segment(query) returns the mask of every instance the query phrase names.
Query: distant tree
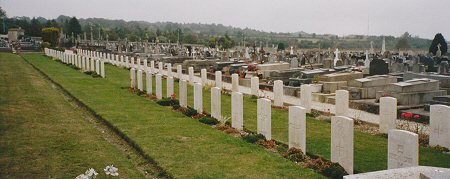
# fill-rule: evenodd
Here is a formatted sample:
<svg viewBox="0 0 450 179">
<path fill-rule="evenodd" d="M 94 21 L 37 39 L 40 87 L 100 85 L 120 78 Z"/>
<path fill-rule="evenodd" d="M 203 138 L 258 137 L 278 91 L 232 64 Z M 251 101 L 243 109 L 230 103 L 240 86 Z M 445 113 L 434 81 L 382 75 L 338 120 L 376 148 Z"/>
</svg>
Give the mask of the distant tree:
<svg viewBox="0 0 450 179">
<path fill-rule="evenodd" d="M 208 42 L 208 46 L 211 48 L 216 48 L 217 40 L 217 38 L 215 37 L 211 37 L 211 38 Z"/>
<path fill-rule="evenodd" d="M 41 36 L 42 28 L 42 24 L 35 18 L 33 18 L 30 23 L 30 28 L 29 35 L 32 36 Z"/>
<path fill-rule="evenodd" d="M 411 35 L 407 32 L 405 32 L 398 40 L 395 46 L 396 49 L 410 49 L 411 47 L 410 43 L 409 42 L 410 37 L 411 39 Z"/>
<path fill-rule="evenodd" d="M 285 50 L 285 47 L 284 43 L 280 42 L 281 43 L 278 43 L 277 51 L 280 51 Z"/>
<path fill-rule="evenodd" d="M 21 17 L 16 17 L 18 18 L 14 18 L 13 23 L 14 24 L 10 27 L 18 27 L 22 28 L 25 32 L 25 35 L 29 35 L 30 25 L 29 21 L 27 19 L 29 18 Z"/>
<path fill-rule="evenodd" d="M 0 18 L 6 18 L 7 17 L 6 13 L 2 8 L 1 6 L 0 9 Z"/>
<path fill-rule="evenodd" d="M 234 43 L 236 42 L 227 35 L 229 34 L 225 34 L 225 36 L 215 37 L 213 37 L 209 40 L 208 45 L 208 46 L 212 48 L 216 48 L 218 47 L 222 49 L 228 49 L 234 47 L 236 43 Z"/>
<path fill-rule="evenodd" d="M 435 56 L 438 49 L 438 44 L 441 44 L 440 49 L 442 53 L 442 54 L 446 54 L 448 51 L 448 47 L 447 43 L 445 39 L 441 33 L 437 33 L 439 34 L 436 34 L 429 48 L 429 52 L 434 54 Z"/>
<path fill-rule="evenodd" d="M 76 17 L 74 17 L 69 20 L 68 31 L 67 33 L 69 34 L 73 33 L 75 36 L 82 33 L 81 26 L 79 22 Z"/>
<path fill-rule="evenodd" d="M 52 19 L 54 20 L 49 20 L 45 23 L 45 27 L 54 27 L 58 28 L 59 26 L 59 24 L 55 21 L 57 20 Z"/>
<path fill-rule="evenodd" d="M 157 27 L 156 34 L 158 36 L 162 35 L 162 33 L 160 29 L 158 28 Z"/>
<path fill-rule="evenodd" d="M 191 44 L 196 44 L 198 41 L 198 36 L 192 33 L 189 33 L 185 35 L 183 39 L 184 41 L 184 43 Z"/>
<path fill-rule="evenodd" d="M 44 42 L 46 42 L 50 43 L 52 47 L 54 47 L 58 45 L 59 31 L 59 29 L 54 27 L 49 27 L 51 28 L 43 28 L 42 31 L 42 38 Z"/>
</svg>

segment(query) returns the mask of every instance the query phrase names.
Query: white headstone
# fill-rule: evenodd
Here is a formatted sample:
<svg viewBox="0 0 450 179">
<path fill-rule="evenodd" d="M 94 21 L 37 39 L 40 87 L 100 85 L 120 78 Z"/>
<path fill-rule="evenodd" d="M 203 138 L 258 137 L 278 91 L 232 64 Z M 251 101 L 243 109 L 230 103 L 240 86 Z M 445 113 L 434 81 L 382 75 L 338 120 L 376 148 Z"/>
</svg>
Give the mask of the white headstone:
<svg viewBox="0 0 450 179">
<path fill-rule="evenodd" d="M 243 94 L 239 92 L 232 92 L 232 103 L 231 107 L 232 115 L 232 127 L 239 130 L 243 130 Z"/>
<path fill-rule="evenodd" d="M 198 83 L 194 83 L 194 109 L 197 110 L 198 113 L 203 113 L 203 95 L 202 90 L 203 92 L 203 88 L 202 84 Z"/>
<path fill-rule="evenodd" d="M 86 65 L 86 57 L 83 56 L 81 62 L 81 68 L 83 71 L 86 70 L 85 63 Z"/>
<path fill-rule="evenodd" d="M 239 78 L 238 74 L 234 73 L 236 74 L 232 74 L 231 76 L 232 78 L 232 92 L 239 92 Z"/>
<path fill-rule="evenodd" d="M 398 168 L 418 166 L 419 162 L 419 146 L 418 135 L 414 133 L 408 131 L 393 129 L 388 132 L 388 169 L 393 169 Z"/>
<path fill-rule="evenodd" d="M 396 129 L 397 109 L 397 99 L 392 97 L 381 97 L 380 99 L 379 112 L 380 121 L 379 122 L 379 129 L 380 133 L 382 133 L 386 134 L 392 129 Z"/>
<path fill-rule="evenodd" d="M 143 69 L 144 71 L 148 71 L 148 63 L 147 59 L 144 59 L 143 62 Z"/>
<path fill-rule="evenodd" d="M 216 87 L 212 87 L 214 88 L 211 88 L 211 116 L 216 119 L 221 120 L 222 120 L 221 107 L 221 89 Z"/>
<path fill-rule="evenodd" d="M 207 85 L 207 70 L 205 69 L 201 69 L 201 75 L 202 85 L 205 86 Z"/>
<path fill-rule="evenodd" d="M 348 115 L 349 107 L 349 92 L 346 90 L 336 90 L 336 101 L 335 99 L 336 114 L 334 115 L 339 116 L 346 116 Z"/>
<path fill-rule="evenodd" d="M 255 76 L 256 77 L 251 77 L 251 95 L 253 95 L 258 96 L 259 84 L 259 78 Z"/>
<path fill-rule="evenodd" d="M 150 61 L 150 66 L 151 72 L 155 74 L 156 73 L 155 66 L 155 61 L 151 60 L 153 61 Z"/>
<path fill-rule="evenodd" d="M 265 136 L 266 140 L 271 140 L 271 102 L 269 99 L 263 98 L 259 98 L 257 101 L 257 133 Z"/>
<path fill-rule="evenodd" d="M 302 107 L 298 106 L 290 106 L 289 109 L 289 148 L 296 148 L 301 149 L 304 154 L 306 154 L 306 109 Z"/>
<path fill-rule="evenodd" d="M 449 106 L 441 105 L 431 105 L 430 108 L 430 132 L 429 143 L 432 147 L 438 145 L 443 147 L 450 148 L 450 108 Z"/>
<path fill-rule="evenodd" d="M 369 53 L 367 49 L 365 52 L 366 59 L 365 57 L 364 66 L 364 67 L 368 69 L 369 67 L 370 69 L 370 66 Z"/>
<path fill-rule="evenodd" d="M 222 72 L 220 71 L 215 71 L 215 79 L 216 87 L 222 88 Z"/>
<path fill-rule="evenodd" d="M 172 74 L 172 64 L 171 63 L 167 63 L 167 76 L 169 77 L 173 77 Z"/>
<path fill-rule="evenodd" d="M 119 59 L 119 66 L 121 66 L 122 68 L 123 64 L 123 56 L 121 55 Z M 116 55 L 116 57 L 119 57 L 119 55 Z"/>
<path fill-rule="evenodd" d="M 283 89 L 283 81 L 279 80 L 275 80 L 277 81 L 274 81 L 274 85 L 273 89 L 274 95 L 274 106 L 283 106 L 283 98 L 284 94 Z"/>
<path fill-rule="evenodd" d="M 130 68 L 131 67 L 128 56 L 125 56 L 125 64 L 126 68 Z"/>
<path fill-rule="evenodd" d="M 95 63 L 94 58 L 90 58 L 90 71 L 95 71 Z"/>
<path fill-rule="evenodd" d="M 194 68 L 193 67 L 189 67 L 188 69 L 189 79 L 189 84 L 193 84 L 194 82 Z"/>
<path fill-rule="evenodd" d="M 167 97 L 171 97 L 174 93 L 174 80 L 172 76 L 168 77 L 167 78 L 167 87 L 166 94 L 167 92 Z"/>
<path fill-rule="evenodd" d="M 158 73 L 163 74 L 164 66 L 163 62 L 159 62 L 158 65 L 159 70 Z"/>
<path fill-rule="evenodd" d="M 142 74 L 142 70 L 139 69 L 137 72 L 137 79 L 138 89 L 139 91 L 143 91 L 143 85 Z"/>
<path fill-rule="evenodd" d="M 131 68 L 130 71 L 130 86 L 132 89 L 136 89 L 136 70 L 133 68 Z"/>
<path fill-rule="evenodd" d="M 95 60 L 96 62 L 96 66 L 95 64 L 96 68 L 96 74 L 100 75 L 100 60 Z"/>
<path fill-rule="evenodd" d="M 156 95 L 157 99 L 162 99 L 162 73 L 161 75 L 160 73 L 156 75 Z"/>
<path fill-rule="evenodd" d="M 354 127 L 353 129 L 354 124 L 353 120 L 347 117 L 343 116 L 332 116 L 331 121 L 331 161 L 339 163 L 345 170 L 348 174 L 353 174 L 354 152 Z"/>
<path fill-rule="evenodd" d="M 182 74 L 183 76 L 182 71 L 182 65 L 177 65 L 177 72 L 179 80 L 182 80 Z"/>
<path fill-rule="evenodd" d="M 301 106 L 305 108 L 309 114 L 310 111 L 311 112 L 312 93 L 312 87 L 310 85 L 304 84 L 305 85 L 301 85 Z"/>
<path fill-rule="evenodd" d="M 185 80 L 181 80 L 179 86 L 180 84 L 179 91 L 180 96 L 179 103 L 180 101 L 180 106 L 186 108 L 187 106 L 187 92 L 188 88 L 187 86 L 188 82 Z"/>
<path fill-rule="evenodd" d="M 148 95 L 151 95 L 153 92 L 153 82 L 151 81 L 153 81 L 152 77 L 153 79 L 151 72 L 150 74 L 148 70 L 146 73 L 146 91 Z"/>
<path fill-rule="evenodd" d="M 105 78 L 105 66 L 104 61 L 101 61 L 101 74 L 102 78 Z"/>
<path fill-rule="evenodd" d="M 299 64 L 298 59 L 296 58 L 292 58 L 290 64 L 290 68 L 298 68 Z"/>
<path fill-rule="evenodd" d="M 335 55 L 334 62 L 334 66 L 336 66 L 338 61 L 339 61 L 339 55 L 340 53 L 338 49 L 336 47 L 335 53 L 334 51 Z"/>
</svg>

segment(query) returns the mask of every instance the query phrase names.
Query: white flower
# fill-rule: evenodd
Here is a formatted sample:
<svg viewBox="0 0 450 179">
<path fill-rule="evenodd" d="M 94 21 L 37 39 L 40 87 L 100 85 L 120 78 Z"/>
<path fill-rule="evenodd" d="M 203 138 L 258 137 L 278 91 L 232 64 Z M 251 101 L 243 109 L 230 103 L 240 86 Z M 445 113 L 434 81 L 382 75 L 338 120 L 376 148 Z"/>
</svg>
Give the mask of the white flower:
<svg viewBox="0 0 450 179">
<path fill-rule="evenodd" d="M 104 170 L 106 175 L 117 176 L 119 176 L 118 169 L 119 168 L 117 168 L 112 165 L 110 166 L 106 166 L 106 168 Z"/>
<path fill-rule="evenodd" d="M 85 175 L 90 179 L 92 179 L 96 177 L 97 174 L 98 176 L 98 173 L 92 168 L 88 169 L 85 173 Z"/>
</svg>

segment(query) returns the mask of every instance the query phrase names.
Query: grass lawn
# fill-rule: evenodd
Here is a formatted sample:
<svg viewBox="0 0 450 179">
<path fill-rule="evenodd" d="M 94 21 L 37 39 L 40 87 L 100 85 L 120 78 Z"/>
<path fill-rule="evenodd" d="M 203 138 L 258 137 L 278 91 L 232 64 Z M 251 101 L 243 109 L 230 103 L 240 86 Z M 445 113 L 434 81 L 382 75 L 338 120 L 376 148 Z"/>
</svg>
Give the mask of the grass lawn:
<svg viewBox="0 0 450 179">
<path fill-rule="evenodd" d="M 98 178 L 106 178 L 102 168 L 112 164 L 119 168 L 119 175 L 124 178 L 144 178 L 140 171 L 136 169 L 132 161 L 116 146 L 108 142 L 100 131 L 94 128 L 94 124 L 85 119 L 91 117 L 88 113 L 75 106 L 59 91 L 53 88 L 51 83 L 47 80 L 20 57 L 9 53 L 0 53 L 0 153 L 0 178 L 74 178 L 78 175 L 85 172 L 88 168 L 94 168 L 99 174 Z"/>
<path fill-rule="evenodd" d="M 129 71 L 106 65 L 106 79 L 93 78 L 60 63 L 38 54 L 25 54 L 25 58 L 61 85 L 80 100 L 87 105 L 129 137 L 143 149 L 145 153 L 154 158 L 161 167 L 177 178 L 262 178 L 319 178 L 324 177 L 311 170 L 303 168 L 274 153 L 266 151 L 263 147 L 248 143 L 240 139 L 233 137 L 187 117 L 180 113 L 174 112 L 170 109 L 159 105 L 142 97 L 133 94 L 128 91 L 129 83 Z"/>
<path fill-rule="evenodd" d="M 381 136 L 355 131 L 354 136 L 355 141 L 354 145 L 355 149 L 354 156 L 354 166 L 355 172 L 365 172 L 383 170 L 387 169 L 387 139 Z M 320 121 L 307 117 L 307 152 L 314 155 L 322 156 L 330 160 L 331 126 L 330 122 Z M 272 138 L 288 144 L 288 111 L 281 109 L 272 109 Z M 427 147 L 420 147 L 420 165 L 432 166 L 450 168 L 450 154 L 441 153 Z M 257 121 L 257 101 L 249 96 L 244 96 L 244 127 L 252 131 L 256 131 Z M 222 96 L 222 115 L 226 117 L 231 117 L 231 96 L 224 94 Z M 108 70 L 113 71 L 114 77 L 121 75 L 123 79 L 116 79 L 118 83 L 123 83 L 127 84 L 129 77 L 129 71 L 109 66 Z M 203 105 L 204 111 L 210 113 L 211 101 L 211 93 L 209 89 L 203 90 Z M 193 107 L 194 96 L 193 91 L 193 86 L 189 86 L 188 93 L 188 105 Z M 178 95 L 179 89 L 178 82 L 174 82 L 175 91 Z M 163 80 L 163 96 L 166 97 L 166 84 Z M 155 79 L 153 79 L 153 92 L 155 92 Z"/>
</svg>

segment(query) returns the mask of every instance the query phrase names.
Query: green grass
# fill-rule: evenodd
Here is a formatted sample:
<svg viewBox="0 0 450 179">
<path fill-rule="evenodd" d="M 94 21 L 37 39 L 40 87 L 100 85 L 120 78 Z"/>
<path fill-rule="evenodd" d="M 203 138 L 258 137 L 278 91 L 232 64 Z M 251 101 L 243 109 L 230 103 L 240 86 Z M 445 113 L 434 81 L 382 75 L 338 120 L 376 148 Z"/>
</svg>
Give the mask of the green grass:
<svg viewBox="0 0 450 179">
<path fill-rule="evenodd" d="M 61 85 L 73 95 L 111 123 L 141 147 L 145 153 L 154 158 L 161 167 L 177 178 L 240 178 L 244 177 L 251 178 L 319 178 L 324 177 L 308 169 L 303 168 L 274 153 L 266 151 L 263 147 L 248 143 L 238 138 L 233 137 L 174 111 L 167 107 L 160 106 L 154 102 L 128 92 L 129 82 L 129 71 L 106 65 L 106 79 L 94 78 L 63 65 L 39 54 L 26 54 L 25 58 Z"/>
<path fill-rule="evenodd" d="M 354 134 L 354 166 L 355 172 L 367 172 L 387 169 L 387 139 L 381 136 L 355 131 Z M 314 155 L 322 156 L 330 160 L 331 126 L 330 122 L 320 121 L 307 117 L 307 152 Z M 284 143 L 288 143 L 288 111 L 281 109 L 272 109 L 272 138 Z M 450 168 L 450 154 L 441 153 L 427 147 L 420 147 L 420 165 L 441 167 Z M 256 99 L 253 99 L 249 96 L 244 96 L 244 127 L 252 131 L 256 131 L 257 121 L 257 106 Z M 222 103 L 222 116 L 231 117 L 231 96 L 223 94 L 221 99 Z M 203 91 L 203 107 L 205 112 L 210 113 L 211 101 L 211 93 L 209 89 Z M 194 95 L 193 94 L 193 86 L 189 86 L 188 93 L 188 105 L 193 106 Z M 179 85 L 175 81 L 174 86 L 175 88 L 174 92 L 179 93 Z M 166 85 L 163 80 L 163 96 L 166 96 Z M 123 72 L 123 78 L 128 80 L 129 73 Z M 155 83 L 152 90 L 155 91 Z"/>
<path fill-rule="evenodd" d="M 118 167 L 120 176 L 126 178 L 144 178 L 127 157 L 121 150 L 106 140 L 101 132 L 94 128 L 93 123 L 86 120 L 90 115 L 69 103 L 67 98 L 60 92 L 52 87 L 51 83 L 46 80 L 34 69 L 18 56 L 0 52 L 0 153 L 0 178 L 74 178 L 92 166 L 99 174 L 99 178 L 105 178 L 103 167 L 113 164 Z"/>
</svg>

